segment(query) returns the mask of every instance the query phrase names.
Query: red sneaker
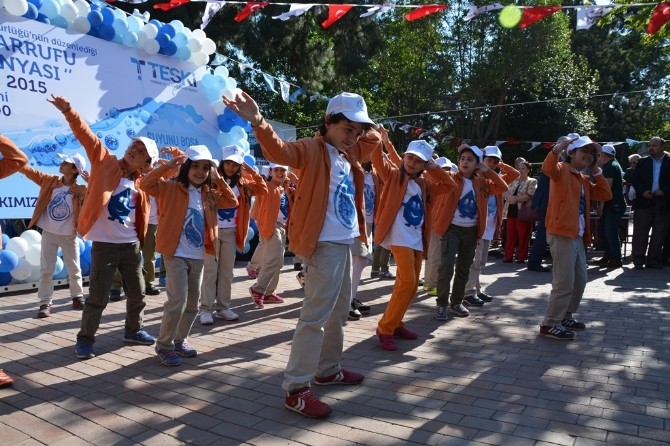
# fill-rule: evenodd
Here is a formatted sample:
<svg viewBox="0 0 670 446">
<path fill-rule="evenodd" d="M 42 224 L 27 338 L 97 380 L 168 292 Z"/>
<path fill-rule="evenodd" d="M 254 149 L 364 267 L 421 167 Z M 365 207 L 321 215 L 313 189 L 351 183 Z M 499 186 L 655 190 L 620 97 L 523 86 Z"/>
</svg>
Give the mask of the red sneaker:
<svg viewBox="0 0 670 446">
<path fill-rule="evenodd" d="M 0 388 L 3 388 L 9 386 L 14 382 L 13 378 L 12 378 L 5 373 L 3 369 L 0 369 Z"/>
<path fill-rule="evenodd" d="M 272 294 L 263 296 L 263 300 L 264 304 L 277 304 L 284 303 L 284 299 L 273 292 Z"/>
<path fill-rule="evenodd" d="M 285 399 L 285 407 L 290 410 L 297 412 L 307 417 L 314 418 L 322 418 L 328 416 L 333 410 L 326 404 L 320 401 L 311 391 L 310 387 L 305 387 L 292 393 L 288 393 Z"/>
<path fill-rule="evenodd" d="M 246 268 L 248 276 L 251 279 L 256 279 L 257 277 L 257 271 L 247 266 Z"/>
<path fill-rule="evenodd" d="M 315 376 L 315 384 L 320 385 L 353 385 L 361 383 L 365 377 L 361 374 L 356 372 L 349 371 L 345 369 L 341 369 L 340 371 L 335 374 L 325 377 Z"/>
<path fill-rule="evenodd" d="M 84 302 L 82 298 L 73 298 L 72 301 L 72 309 L 75 310 L 80 311 L 84 309 Z"/>
<path fill-rule="evenodd" d="M 264 295 L 261 293 L 254 290 L 253 287 L 250 287 L 249 290 L 251 296 L 254 302 L 255 306 L 255 307 L 260 309 L 264 308 Z"/>
<path fill-rule="evenodd" d="M 384 350 L 390 351 L 394 351 L 398 348 L 393 338 L 393 335 L 388 335 L 382 334 L 377 328 L 376 334 L 379 339 L 380 343 L 380 347 Z"/>
<path fill-rule="evenodd" d="M 419 336 L 414 332 L 404 327 L 399 327 L 394 330 L 393 337 L 409 340 L 416 340 Z"/>
</svg>

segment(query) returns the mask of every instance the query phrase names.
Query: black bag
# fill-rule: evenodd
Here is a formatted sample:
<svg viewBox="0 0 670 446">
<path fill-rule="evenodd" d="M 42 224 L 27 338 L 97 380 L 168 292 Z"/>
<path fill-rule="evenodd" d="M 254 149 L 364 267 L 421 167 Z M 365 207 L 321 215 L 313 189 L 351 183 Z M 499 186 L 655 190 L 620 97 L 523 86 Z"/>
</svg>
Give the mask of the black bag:
<svg viewBox="0 0 670 446">
<path fill-rule="evenodd" d="M 538 221 L 539 217 L 537 209 L 530 206 L 521 206 L 518 211 L 517 218 L 518 221 L 526 223 L 533 223 Z"/>
</svg>

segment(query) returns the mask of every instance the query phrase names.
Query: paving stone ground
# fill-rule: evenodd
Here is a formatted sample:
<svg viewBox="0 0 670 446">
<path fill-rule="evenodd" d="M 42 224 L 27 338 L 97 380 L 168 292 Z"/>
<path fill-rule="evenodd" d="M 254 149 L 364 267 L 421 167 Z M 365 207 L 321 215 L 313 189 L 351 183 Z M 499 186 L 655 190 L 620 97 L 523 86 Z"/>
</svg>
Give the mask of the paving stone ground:
<svg viewBox="0 0 670 446">
<path fill-rule="evenodd" d="M 0 390 L 0 445 L 175 445 L 426 445 L 666 445 L 670 443 L 670 305 L 668 279 L 670 270 L 599 269 L 596 265 L 589 266 L 589 283 L 577 317 L 587 323 L 587 330 L 569 342 L 538 337 L 538 328 L 549 296 L 551 273 L 528 272 L 523 265 L 490 261 L 482 278 L 485 291 L 495 297 L 493 302 L 471 310 L 471 317 L 440 322 L 433 318 L 435 300 L 421 291 L 407 313 L 406 325 L 419 333 L 419 341 L 400 341 L 396 353 L 381 350 L 373 333 L 392 289 L 392 282 L 371 280 L 366 268 L 358 297 L 372 305 L 371 315 L 347 324 L 343 365 L 366 374 L 362 386 L 314 388 L 316 393 L 335 409 L 326 420 L 310 420 L 285 409 L 280 385 L 303 295 L 288 259 L 278 287 L 286 302 L 257 311 L 246 291 L 252 282 L 245 277 L 244 263 L 237 263 L 232 308 L 241 315 L 238 322 L 215 321 L 211 326 L 194 325 L 190 342 L 200 353 L 177 368 L 162 367 L 150 346 L 127 346 L 122 342 L 125 301 L 108 304 L 95 343 L 96 358 L 85 361 L 76 360 L 73 347 L 81 315 L 71 309 L 66 288 L 58 288 L 51 318 L 37 319 L 36 291 L 0 294 L 0 366 L 15 378 L 14 386 Z M 146 297 L 145 326 L 153 335 L 158 334 L 164 295 Z"/>
</svg>

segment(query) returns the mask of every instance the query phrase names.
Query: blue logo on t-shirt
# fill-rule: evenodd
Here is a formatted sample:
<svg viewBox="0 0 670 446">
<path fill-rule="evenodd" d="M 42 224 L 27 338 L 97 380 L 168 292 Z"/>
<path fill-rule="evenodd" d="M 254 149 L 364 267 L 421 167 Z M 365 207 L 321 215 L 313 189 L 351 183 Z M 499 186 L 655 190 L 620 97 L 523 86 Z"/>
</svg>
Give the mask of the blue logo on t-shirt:
<svg viewBox="0 0 670 446">
<path fill-rule="evenodd" d="M 289 203 L 287 195 L 284 192 L 281 196 L 280 203 L 280 211 L 285 219 L 286 219 L 288 215 Z"/>
<path fill-rule="evenodd" d="M 184 226 L 184 236 L 188 244 L 197 249 L 204 247 L 204 232 L 205 228 L 204 219 L 200 212 L 192 208 L 188 208 L 187 215 Z"/>
<path fill-rule="evenodd" d="M 403 203 L 404 210 L 403 211 L 403 217 L 405 221 L 406 226 L 411 226 L 418 227 L 423 222 L 424 212 L 424 207 L 423 203 L 419 194 L 418 194 L 411 197 L 407 202 Z"/>
<path fill-rule="evenodd" d="M 579 215 L 585 215 L 586 213 L 586 207 L 585 198 L 584 194 L 581 194 L 580 198 L 579 211 Z"/>
<path fill-rule="evenodd" d="M 495 195 L 490 195 L 488 201 L 488 206 L 487 211 L 488 215 L 493 215 L 496 213 L 497 209 L 497 199 Z"/>
<path fill-rule="evenodd" d="M 342 175 L 342 180 L 336 187 L 334 198 L 334 209 L 337 218 L 346 229 L 353 229 L 356 224 L 356 212 L 354 200 L 354 190 L 353 186 L 345 172 L 340 171 L 340 175 Z"/>
<path fill-rule="evenodd" d="M 470 191 L 459 199 L 458 206 L 458 210 L 462 218 L 474 219 L 477 214 L 477 209 L 475 199 L 474 191 Z"/>
<path fill-rule="evenodd" d="M 53 198 L 48 205 L 47 210 L 50 218 L 55 221 L 63 221 L 67 219 L 71 214 L 71 210 L 66 200 L 66 196 L 71 192 L 58 192 Z"/>
<path fill-rule="evenodd" d="M 365 212 L 367 216 L 372 216 L 374 211 L 375 191 L 373 187 L 369 184 L 365 184 L 364 187 Z"/>
<path fill-rule="evenodd" d="M 235 211 L 239 208 L 238 207 L 237 205 L 236 207 L 223 209 L 218 209 L 217 212 L 219 219 L 219 220 L 224 221 L 231 222 L 235 215 Z"/>
<path fill-rule="evenodd" d="M 112 195 L 108 205 L 108 211 L 110 215 L 108 219 L 112 221 L 117 220 L 122 224 L 128 219 L 131 211 L 136 206 L 130 206 L 131 190 L 127 188 L 115 195 Z"/>
</svg>

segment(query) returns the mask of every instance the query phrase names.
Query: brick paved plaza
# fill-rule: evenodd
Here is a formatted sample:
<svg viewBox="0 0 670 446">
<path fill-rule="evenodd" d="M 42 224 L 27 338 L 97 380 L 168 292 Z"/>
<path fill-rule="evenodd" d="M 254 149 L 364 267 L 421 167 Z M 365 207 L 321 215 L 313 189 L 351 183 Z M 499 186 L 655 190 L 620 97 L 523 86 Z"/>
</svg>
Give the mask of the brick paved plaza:
<svg viewBox="0 0 670 446">
<path fill-rule="evenodd" d="M 496 298 L 482 308 L 472 308 L 470 318 L 438 322 L 433 317 L 434 299 L 421 291 L 406 316 L 407 326 L 420 333 L 419 341 L 400 341 L 397 352 L 381 351 L 373 331 L 391 292 L 392 282 L 371 280 L 366 268 L 359 298 L 372 304 L 372 314 L 346 326 L 344 365 L 366 374 L 362 385 L 350 387 L 316 387 L 315 392 L 335 409 L 326 420 L 310 420 L 285 409 L 280 384 L 303 294 L 288 259 L 278 287 L 287 303 L 253 310 L 243 263 L 237 263 L 233 305 L 241 320 L 234 322 L 215 321 L 213 326 L 194 325 L 190 342 L 200 353 L 177 368 L 162 367 L 151 347 L 122 344 L 125 301 L 109 303 L 95 343 L 96 359 L 77 361 L 73 348 L 81 314 L 71 310 L 66 288 L 59 288 L 50 319 L 36 319 L 36 291 L 0 294 L 0 366 L 15 378 L 14 386 L 0 390 L 0 445 L 133 445 L 195 444 L 200 445 L 462 445 L 666 445 L 670 443 L 670 304 L 668 284 L 669 270 L 605 270 L 589 266 L 589 285 L 577 317 L 587 323 L 587 329 L 571 342 L 538 337 L 538 325 L 544 313 L 551 273 L 527 272 L 522 265 L 490 262 L 483 279 L 486 292 Z M 164 295 L 147 297 L 145 324 L 150 333 L 158 335 Z"/>
</svg>

